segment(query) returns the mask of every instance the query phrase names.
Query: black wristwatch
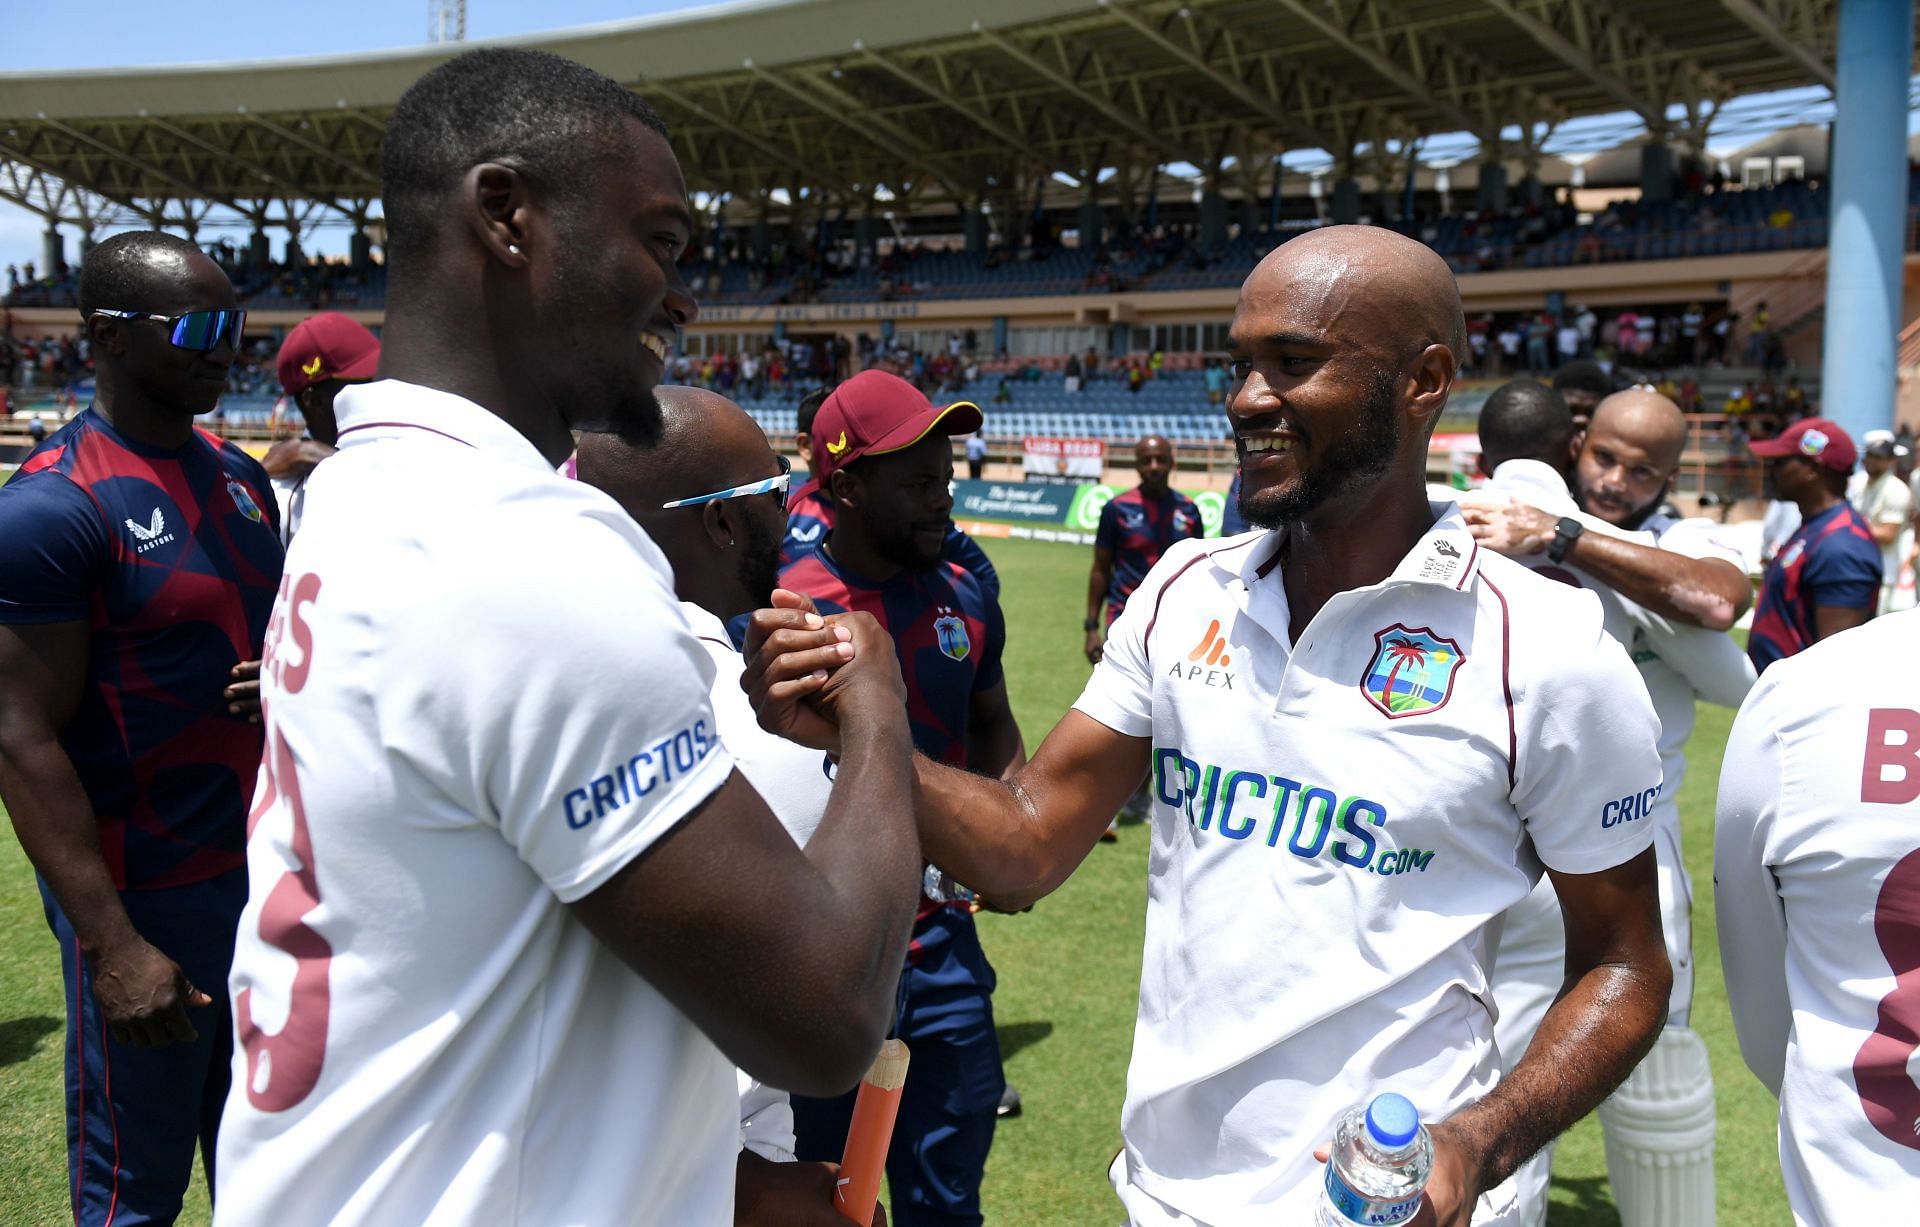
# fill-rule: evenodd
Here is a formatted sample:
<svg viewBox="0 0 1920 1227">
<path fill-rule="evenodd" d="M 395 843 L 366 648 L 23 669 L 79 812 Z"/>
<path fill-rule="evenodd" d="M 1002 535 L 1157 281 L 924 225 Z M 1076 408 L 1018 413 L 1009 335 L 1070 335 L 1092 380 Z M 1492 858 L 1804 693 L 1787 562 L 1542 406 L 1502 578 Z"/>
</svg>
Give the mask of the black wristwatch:
<svg viewBox="0 0 1920 1227">
<path fill-rule="evenodd" d="M 1099 629 L 1099 621 L 1097 617 L 1084 619 L 1083 630 L 1090 632 Z"/>
<path fill-rule="evenodd" d="M 1562 562 L 1575 541 L 1580 537 L 1584 530 L 1584 522 L 1572 517 L 1561 517 L 1557 523 L 1553 539 L 1547 550 L 1547 557 L 1556 564 Z"/>
</svg>

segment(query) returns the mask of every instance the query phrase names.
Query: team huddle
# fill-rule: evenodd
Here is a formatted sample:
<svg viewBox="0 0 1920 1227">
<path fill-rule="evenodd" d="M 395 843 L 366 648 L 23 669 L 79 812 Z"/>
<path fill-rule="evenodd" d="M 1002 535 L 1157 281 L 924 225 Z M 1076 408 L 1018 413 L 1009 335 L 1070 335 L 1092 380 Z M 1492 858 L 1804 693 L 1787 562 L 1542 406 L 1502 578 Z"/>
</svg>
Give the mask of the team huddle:
<svg viewBox="0 0 1920 1227">
<path fill-rule="evenodd" d="M 317 318 L 287 337 L 279 368 L 309 430 L 261 464 L 197 429 L 244 326 L 231 284 L 190 242 L 148 232 L 114 237 L 87 256 L 80 303 L 101 371 L 96 404 L 44 443 L 0 494 L 0 794 L 35 867 L 66 980 L 68 1149 L 76 1223 L 172 1222 L 200 1148 L 220 1224 L 830 1224 L 856 1085 L 889 1034 L 913 1051 L 886 1162 L 894 1224 L 974 1224 L 997 1118 L 1019 1102 L 1004 1080 L 976 908 L 1020 911 L 1059 887 L 1127 812 L 1150 838 L 1145 951 L 1113 1188 L 1133 1227 L 1311 1222 L 1336 1120 L 1382 1089 L 1411 1098 L 1433 1141 L 1421 1224 L 1542 1224 L 1553 1140 L 1597 1109 L 1623 1222 L 1691 1227 L 1713 1221 L 1713 1091 L 1693 1005 L 1692 907 L 1677 805 L 1697 700 L 1740 708 L 1720 790 L 1715 881 L 1728 990 L 1746 1061 L 1781 1098 L 1781 1161 L 1800 1222 L 1897 1221 L 1920 1179 L 1914 971 L 1920 967 L 1920 722 L 1901 612 L 1856 630 L 1855 530 L 1825 497 L 1853 446 L 1835 426 L 1764 455 L 1807 519 L 1765 585 L 1752 658 L 1727 633 L 1754 601 L 1742 561 L 1707 524 L 1663 513 L 1687 429 L 1673 402 L 1642 388 L 1575 409 L 1545 384 L 1508 384 L 1481 413 L 1485 487 L 1467 496 L 1425 485 L 1428 444 L 1469 349 L 1457 282 L 1431 248 L 1382 228 L 1328 226 L 1279 246 L 1245 280 L 1230 332 L 1238 534 L 1206 539 L 1164 438 L 1140 442 L 1141 486 L 1105 509 L 1087 590 L 1084 693 L 1030 754 L 1008 702 L 999 576 L 952 520 L 953 439 L 981 429 L 977 405 L 938 405 L 894 375 L 864 371 L 805 406 L 806 485 L 741 408 L 712 391 L 663 385 L 675 337 L 699 312 L 676 267 L 693 225 L 665 125 L 630 89 L 555 55 L 486 49 L 446 61 L 399 100 L 381 153 L 390 287 L 383 337 Z"/>
</svg>

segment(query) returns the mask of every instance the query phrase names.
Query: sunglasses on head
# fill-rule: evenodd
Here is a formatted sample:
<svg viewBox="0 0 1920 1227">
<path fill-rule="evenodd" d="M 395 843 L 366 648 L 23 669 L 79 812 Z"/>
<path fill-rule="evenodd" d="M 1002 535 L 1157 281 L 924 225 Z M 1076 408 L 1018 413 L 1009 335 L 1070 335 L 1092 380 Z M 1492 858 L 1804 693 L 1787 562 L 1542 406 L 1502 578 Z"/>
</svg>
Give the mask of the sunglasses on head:
<svg viewBox="0 0 1920 1227">
<path fill-rule="evenodd" d="M 170 343 L 175 347 L 205 353 L 217 348 L 223 340 L 236 351 L 240 348 L 247 312 L 239 309 L 203 309 L 172 316 L 151 313 L 99 308 L 90 313 L 117 319 L 158 321 L 167 324 Z"/>
<path fill-rule="evenodd" d="M 791 463 L 786 456 L 776 456 L 781 472 L 774 476 L 721 491 L 663 503 L 662 510 L 697 505 L 772 492 L 785 493 L 790 485 L 791 473 Z"/>
</svg>

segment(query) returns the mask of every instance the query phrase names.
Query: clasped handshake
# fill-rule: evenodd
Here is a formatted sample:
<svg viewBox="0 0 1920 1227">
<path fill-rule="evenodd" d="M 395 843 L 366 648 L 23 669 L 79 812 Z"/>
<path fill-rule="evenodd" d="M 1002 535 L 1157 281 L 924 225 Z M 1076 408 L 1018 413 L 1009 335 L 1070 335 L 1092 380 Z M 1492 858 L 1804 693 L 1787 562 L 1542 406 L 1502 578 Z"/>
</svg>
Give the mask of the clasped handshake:
<svg viewBox="0 0 1920 1227">
<path fill-rule="evenodd" d="M 907 693 L 888 632 L 864 611 L 821 616 L 809 597 L 783 589 L 774 589 L 773 608 L 753 612 L 743 648 L 745 667 L 740 681 L 763 728 L 778 736 L 838 756 L 844 727 L 870 720 L 883 724 L 894 718 L 904 723 Z"/>
</svg>

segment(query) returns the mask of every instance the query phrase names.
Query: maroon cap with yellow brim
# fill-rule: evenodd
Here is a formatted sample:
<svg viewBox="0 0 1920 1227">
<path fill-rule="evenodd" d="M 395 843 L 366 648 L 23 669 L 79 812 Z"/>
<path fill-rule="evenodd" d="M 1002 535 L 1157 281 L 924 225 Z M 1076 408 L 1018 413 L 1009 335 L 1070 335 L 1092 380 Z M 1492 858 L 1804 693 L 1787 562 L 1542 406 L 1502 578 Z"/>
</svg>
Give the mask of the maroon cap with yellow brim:
<svg viewBox="0 0 1920 1227">
<path fill-rule="evenodd" d="M 964 400 L 936 408 L 914 385 L 897 376 L 878 370 L 863 371 L 838 386 L 823 402 L 814 419 L 811 433 L 813 466 L 818 480 L 824 484 L 834 471 L 863 456 L 885 454 L 906 449 L 936 431 L 950 436 L 970 434 L 982 426 L 984 417 L 978 405 Z"/>
</svg>

